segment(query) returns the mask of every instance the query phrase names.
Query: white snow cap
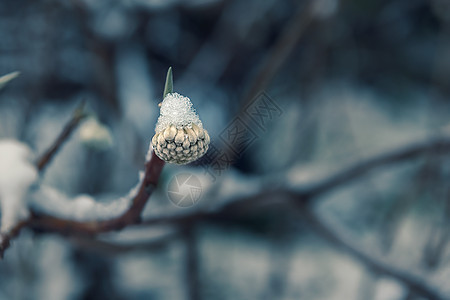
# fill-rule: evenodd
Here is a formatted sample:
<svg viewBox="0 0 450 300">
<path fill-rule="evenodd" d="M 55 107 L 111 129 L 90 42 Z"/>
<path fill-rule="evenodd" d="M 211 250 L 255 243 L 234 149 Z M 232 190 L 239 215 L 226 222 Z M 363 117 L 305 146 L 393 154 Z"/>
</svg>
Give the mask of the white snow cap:
<svg viewBox="0 0 450 300">
<path fill-rule="evenodd" d="M 198 115 L 193 107 L 192 103 L 189 98 L 181 95 L 177 93 L 169 93 L 164 99 L 161 105 L 160 111 L 160 115 L 157 122 L 155 130 L 157 133 L 161 131 L 166 129 L 170 124 L 174 125 L 178 128 L 188 126 L 193 123 L 194 123 L 201 128 L 203 127 Z"/>
<path fill-rule="evenodd" d="M 28 213 L 26 198 L 29 188 L 38 179 L 38 173 L 36 167 L 32 162 L 32 152 L 28 146 L 20 142 L 13 140 L 0 140 L 0 194 L 1 216 L 1 225 L 0 232 L 8 232 L 17 222 L 27 217 Z"/>
</svg>

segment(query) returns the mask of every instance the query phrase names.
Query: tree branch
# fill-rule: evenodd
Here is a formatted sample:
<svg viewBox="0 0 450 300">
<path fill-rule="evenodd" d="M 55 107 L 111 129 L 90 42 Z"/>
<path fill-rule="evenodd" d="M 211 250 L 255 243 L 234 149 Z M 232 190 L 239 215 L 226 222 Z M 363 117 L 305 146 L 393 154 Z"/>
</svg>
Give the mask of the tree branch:
<svg viewBox="0 0 450 300">
<path fill-rule="evenodd" d="M 0 261 L 2 258 L 3 260 L 4 252 L 10 245 L 10 241 L 20 233 L 21 229 L 27 226 L 29 221 L 29 218 L 25 220 L 20 222 L 15 225 L 8 233 L 4 233 L 0 234 Z"/>
<path fill-rule="evenodd" d="M 253 207 L 263 205 L 285 196 L 289 199 L 295 199 L 295 204 L 301 206 L 305 221 L 322 236 L 337 246 L 345 250 L 351 255 L 375 272 L 392 277 L 400 281 L 416 292 L 431 299 L 450 299 L 442 295 L 425 280 L 412 275 L 405 271 L 391 265 L 369 254 L 348 241 L 331 229 L 316 216 L 311 210 L 312 201 L 318 196 L 344 185 L 372 171 L 378 167 L 417 158 L 427 153 L 440 154 L 448 153 L 450 149 L 450 139 L 446 136 L 432 140 L 416 143 L 390 151 L 356 163 L 333 174 L 313 185 L 297 186 L 286 185 L 269 191 L 257 191 L 254 195 L 227 203 L 217 210 L 213 211 L 199 211 L 149 219 L 142 223 L 146 225 L 165 224 L 181 225 L 211 218 L 216 220 L 230 212 L 240 211 L 245 207 Z M 152 152 L 152 158 L 146 164 L 145 177 L 135 198 L 129 210 L 119 217 L 105 221 L 81 222 L 67 220 L 50 216 L 33 215 L 29 222 L 24 224 L 34 229 L 73 235 L 95 235 L 99 233 L 115 230 L 119 230 L 128 225 L 140 223 L 140 214 L 157 182 L 164 163 Z"/>
<path fill-rule="evenodd" d="M 64 127 L 62 131 L 57 138 L 46 152 L 37 160 L 36 165 L 39 172 L 42 172 L 60 148 L 65 141 L 69 138 L 72 132 L 76 129 L 79 124 L 86 116 L 84 109 L 85 104 L 83 100 L 80 105 L 75 109 L 70 120 Z M 20 233 L 21 229 L 28 226 L 31 222 L 31 218 L 18 222 L 8 233 L 2 233 L 0 236 L 0 259 L 2 259 L 4 255 L 4 251 L 10 246 L 10 240 L 15 237 Z"/>
<path fill-rule="evenodd" d="M 71 119 L 65 126 L 62 131 L 54 142 L 48 150 L 38 159 L 36 164 L 39 171 L 42 172 L 67 139 L 69 138 L 73 131 L 77 128 L 79 124 L 87 115 L 84 111 L 84 107 L 85 105 L 84 100 L 75 110 L 72 115 Z"/>
<path fill-rule="evenodd" d="M 335 188 L 345 185 L 354 180 L 359 178 L 380 167 L 417 158 L 427 154 L 441 155 L 450 152 L 450 136 L 442 136 L 433 139 L 412 143 L 412 144 L 388 151 L 383 153 L 355 163 L 349 167 L 338 171 L 317 183 L 313 185 L 301 186 L 293 187 L 293 190 L 297 193 L 310 198 L 316 197 L 330 191 Z"/>
<path fill-rule="evenodd" d="M 438 300 L 449 300 L 450 297 L 441 294 L 436 287 L 432 287 L 430 283 L 424 278 L 412 275 L 407 271 L 399 268 L 390 263 L 384 261 L 369 253 L 370 252 L 359 247 L 346 238 L 324 222 L 312 210 L 312 208 L 306 205 L 301 205 L 300 208 L 302 220 L 306 221 L 309 226 L 321 236 L 328 241 L 334 246 L 342 249 L 375 273 L 391 277 L 401 282 L 411 290 L 429 299 Z"/>
<path fill-rule="evenodd" d="M 69 220 L 42 214 L 34 213 L 29 226 L 38 230 L 58 232 L 63 234 L 88 235 L 96 235 L 100 233 L 123 229 L 125 227 L 131 225 L 141 223 L 141 214 L 149 198 L 157 184 L 161 173 L 165 164 L 152 150 L 151 158 L 145 163 L 145 173 L 144 178 L 139 188 L 137 195 L 133 198 L 132 203 L 128 210 L 120 216 L 109 220 L 99 221 L 91 221 L 85 222 Z"/>
<path fill-rule="evenodd" d="M 356 179 L 360 178 L 370 172 L 379 167 L 417 158 L 428 153 L 441 154 L 450 152 L 450 138 L 446 136 L 429 141 L 417 142 L 397 149 L 391 150 L 381 154 L 353 164 L 352 166 L 340 170 L 314 184 L 298 185 L 294 182 L 289 182 L 289 178 L 283 178 L 281 186 L 260 191 L 255 191 L 255 194 L 242 199 L 235 199 L 226 203 L 221 207 L 217 208 L 213 211 L 194 211 L 190 212 L 150 218 L 141 223 L 149 226 L 161 224 L 178 225 L 185 224 L 212 218 L 219 218 L 228 212 L 241 211 L 245 208 L 266 205 L 271 202 L 277 201 L 283 195 L 295 197 L 300 201 L 309 203 L 315 201 L 317 197 L 338 187 L 343 186 Z M 59 232 L 67 234 L 93 234 L 116 229 L 118 225 L 119 220 L 99 222 L 78 222 L 45 215 L 35 216 L 33 222 L 33 226 L 42 230 L 53 232 Z M 127 218 L 122 216 L 118 218 L 124 220 Z"/>
</svg>

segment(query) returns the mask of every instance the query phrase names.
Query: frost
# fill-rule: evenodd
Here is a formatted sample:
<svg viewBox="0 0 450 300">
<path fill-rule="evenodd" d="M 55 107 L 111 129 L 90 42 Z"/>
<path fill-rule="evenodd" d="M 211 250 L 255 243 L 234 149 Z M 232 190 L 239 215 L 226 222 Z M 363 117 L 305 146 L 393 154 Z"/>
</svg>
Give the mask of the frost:
<svg viewBox="0 0 450 300">
<path fill-rule="evenodd" d="M 88 195 L 83 194 L 72 198 L 57 190 L 48 186 L 42 186 L 33 194 L 31 206 L 36 211 L 47 213 L 72 220 L 81 221 L 106 220 L 111 218 L 118 217 L 128 209 L 133 198 L 137 194 L 145 173 L 141 172 L 138 184 L 132 189 L 130 191 L 127 196 L 112 201 L 104 202 L 100 202 Z"/>
<path fill-rule="evenodd" d="M 14 140 L 0 140 L 0 201 L 2 218 L 1 219 L 1 232 L 7 232 L 20 220 L 25 219 L 28 215 L 26 197 L 30 187 L 37 180 L 37 169 L 31 161 L 32 157 L 32 151 L 24 144 Z"/>
<path fill-rule="evenodd" d="M 178 128 L 185 126 L 188 126 L 193 123 L 197 124 L 200 128 L 204 128 L 203 127 L 198 115 L 193 107 L 192 103 L 189 98 L 181 95 L 177 93 L 171 93 L 166 96 L 161 104 L 160 115 L 157 122 L 155 131 L 159 132 L 165 129 L 170 125 L 174 125 Z"/>
</svg>

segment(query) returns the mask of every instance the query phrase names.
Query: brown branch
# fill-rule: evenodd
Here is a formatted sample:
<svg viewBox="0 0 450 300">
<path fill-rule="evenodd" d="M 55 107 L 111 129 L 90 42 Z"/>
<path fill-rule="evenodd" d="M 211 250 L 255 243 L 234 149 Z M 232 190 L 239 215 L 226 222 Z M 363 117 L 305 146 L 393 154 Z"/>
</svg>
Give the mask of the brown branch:
<svg viewBox="0 0 450 300">
<path fill-rule="evenodd" d="M 70 120 L 64 127 L 62 131 L 57 138 L 46 152 L 37 160 L 36 164 L 38 171 L 42 172 L 60 148 L 65 141 L 69 138 L 72 132 L 76 129 L 79 124 L 86 116 L 84 112 L 84 106 L 85 104 L 83 100 L 80 105 L 75 109 Z M 27 227 L 30 223 L 32 219 L 28 217 L 28 219 L 21 221 L 14 226 L 9 232 L 5 233 L 1 233 L 0 240 L 0 259 L 2 259 L 4 255 L 4 251 L 10 246 L 10 240 L 15 237 L 19 234 L 22 228 Z"/>
<path fill-rule="evenodd" d="M 84 100 L 75 110 L 72 115 L 71 119 L 65 126 L 62 131 L 54 142 L 48 150 L 38 159 L 36 164 L 39 171 L 42 172 L 57 152 L 64 143 L 70 136 L 74 130 L 78 127 L 79 123 L 87 116 L 84 112 Z"/>
<path fill-rule="evenodd" d="M 437 138 L 430 142 L 420 142 L 389 151 L 356 163 L 349 167 L 338 171 L 317 183 L 313 185 L 304 185 L 290 186 L 290 184 L 283 184 L 279 187 L 268 189 L 261 191 L 256 191 L 254 195 L 241 199 L 235 199 L 212 211 L 196 211 L 165 216 L 153 217 L 142 222 L 143 225 L 151 226 L 164 224 L 171 225 L 182 225 L 196 222 L 200 220 L 211 219 L 216 219 L 226 215 L 237 211 L 241 212 L 246 208 L 252 208 L 269 204 L 278 201 L 283 195 L 292 196 L 305 202 L 312 202 L 325 193 L 351 182 L 382 166 L 401 162 L 417 158 L 431 152 L 435 154 L 442 154 L 450 152 L 450 138 L 446 137 Z M 68 234 L 95 234 L 101 232 L 118 229 L 119 220 L 124 220 L 128 218 L 123 216 L 115 220 L 99 222 L 78 222 L 50 216 L 39 215 L 33 218 L 33 226 L 42 230 L 53 232 L 58 232 Z"/>
<path fill-rule="evenodd" d="M 312 11 L 314 4 L 314 0 L 308 2 L 305 4 L 301 3 L 291 18 L 287 23 L 284 29 L 274 44 L 272 48 L 270 48 L 255 77 L 251 79 L 248 89 L 244 95 L 241 105 L 240 104 L 241 110 L 238 115 L 242 118 L 242 110 L 245 109 L 258 93 L 262 91 L 267 87 L 294 50 L 299 41 L 304 35 L 308 27 L 314 19 L 314 15 Z"/>
<path fill-rule="evenodd" d="M 88 235 L 95 235 L 99 233 L 115 230 L 119 230 L 129 225 L 139 223 L 141 214 L 153 190 L 157 184 L 158 180 L 165 163 L 152 152 L 150 160 L 146 162 L 144 178 L 135 197 L 133 199 L 130 208 L 123 214 L 119 217 L 103 221 L 81 222 L 73 221 L 50 216 L 44 216 L 33 212 L 30 218 L 19 223 L 8 233 L 3 233 L 0 242 L 0 258 L 3 257 L 4 251 L 10 246 L 10 240 L 19 234 L 21 229 L 25 227 L 30 227 L 37 230 L 46 230 L 50 228 L 61 233 L 78 233 Z M 62 145 L 70 136 L 82 119 L 86 116 L 83 111 L 84 103 L 75 110 L 72 118 L 52 145 L 38 161 L 37 166 L 38 170 L 42 172 Z"/>
<path fill-rule="evenodd" d="M 28 225 L 29 219 L 17 223 L 8 233 L 0 233 L 0 261 L 2 258 L 3 260 L 4 252 L 10 245 L 10 241 L 20 233 L 21 229 Z"/>
<path fill-rule="evenodd" d="M 406 147 L 387 152 L 357 163 L 350 167 L 337 172 L 313 186 L 290 190 L 285 190 L 285 187 L 268 191 L 258 191 L 252 196 L 242 199 L 237 199 L 224 205 L 218 210 L 210 212 L 196 212 L 150 219 L 142 223 L 147 225 L 164 224 L 180 225 L 208 219 L 220 220 L 221 216 L 226 215 L 230 212 L 242 211 L 242 208 L 266 204 L 276 199 L 285 198 L 292 199 L 300 207 L 304 218 L 312 228 L 334 245 L 343 249 L 370 269 L 377 273 L 397 279 L 417 293 L 432 299 L 444 300 L 450 298 L 442 295 L 425 280 L 413 275 L 406 271 L 387 263 L 348 241 L 328 226 L 313 213 L 311 208 L 312 200 L 326 192 L 350 182 L 381 166 L 400 162 L 416 158 L 428 153 L 441 154 L 449 152 L 450 148 L 450 138 L 445 137 L 426 142 L 415 143 Z M 74 235 L 80 234 L 87 235 L 95 235 L 101 232 L 118 230 L 128 225 L 139 223 L 142 210 L 159 178 L 164 163 L 153 153 L 152 158 L 146 165 L 145 177 L 130 209 L 121 216 L 112 220 L 96 222 L 78 222 L 47 216 L 34 215 L 28 225 L 35 229 Z"/>
<path fill-rule="evenodd" d="M 165 163 L 152 151 L 151 159 L 146 162 L 144 178 L 139 188 L 137 195 L 133 198 L 132 203 L 128 210 L 120 216 L 109 220 L 99 221 L 90 221 L 86 222 L 76 221 L 45 215 L 34 213 L 29 226 L 37 230 L 58 232 L 63 234 L 88 235 L 96 235 L 100 233 L 123 229 L 125 227 L 131 225 L 141 223 L 141 214 L 149 198 L 157 184 L 161 173 Z"/>
<path fill-rule="evenodd" d="M 62 234 L 81 235 L 86 235 L 93 236 L 103 232 L 107 232 L 122 229 L 127 226 L 140 223 L 141 221 L 141 214 L 149 198 L 157 184 L 161 173 L 165 163 L 152 152 L 151 159 L 145 163 L 145 174 L 141 184 L 137 193 L 134 197 L 128 210 L 118 217 L 109 220 L 84 222 L 69 220 L 51 216 L 38 214 L 33 212 L 30 218 L 17 224 L 10 233 L 3 235 L 0 244 L 0 257 L 2 257 L 4 252 L 9 246 L 10 239 L 18 235 L 21 229 L 25 227 L 29 227 L 38 231 L 46 231 L 57 232 Z"/>
</svg>

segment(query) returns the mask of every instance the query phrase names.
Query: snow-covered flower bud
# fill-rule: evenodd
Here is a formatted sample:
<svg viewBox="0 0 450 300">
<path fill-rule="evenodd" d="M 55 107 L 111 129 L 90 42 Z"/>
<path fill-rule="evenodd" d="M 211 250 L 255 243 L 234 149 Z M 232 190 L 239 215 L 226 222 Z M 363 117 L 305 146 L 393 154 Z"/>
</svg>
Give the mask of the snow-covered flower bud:
<svg viewBox="0 0 450 300">
<path fill-rule="evenodd" d="M 161 104 L 160 115 L 157 122 L 155 130 L 156 134 L 152 137 L 152 146 L 157 156 L 168 163 L 185 164 L 192 162 L 203 156 L 207 152 L 210 142 L 210 138 L 207 131 L 203 127 L 198 115 L 195 111 L 189 98 L 183 96 L 177 93 L 168 93 Z"/>
</svg>

